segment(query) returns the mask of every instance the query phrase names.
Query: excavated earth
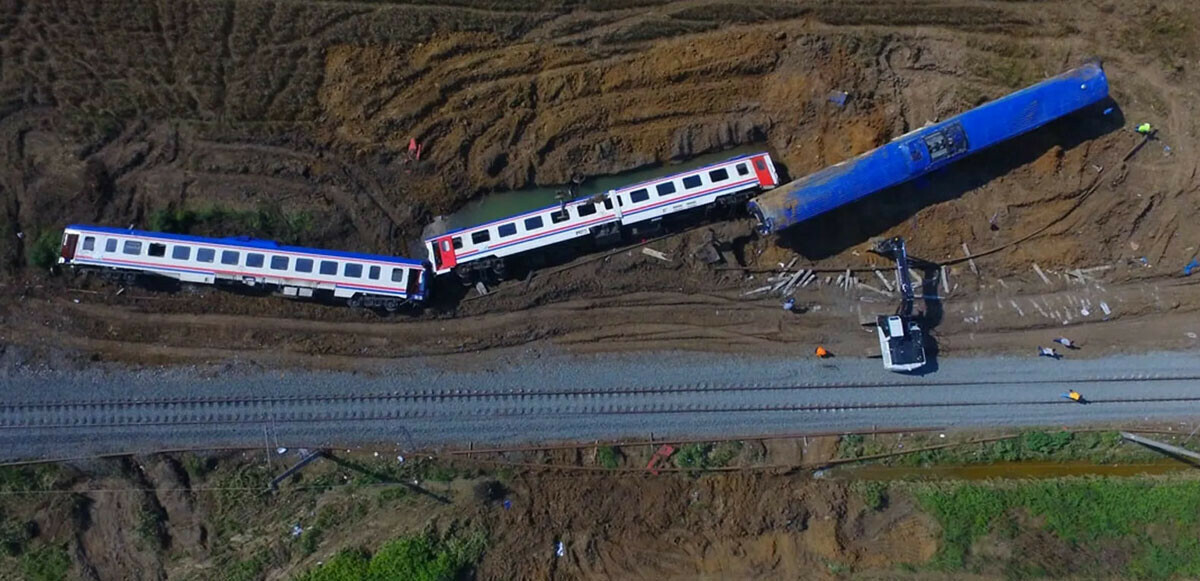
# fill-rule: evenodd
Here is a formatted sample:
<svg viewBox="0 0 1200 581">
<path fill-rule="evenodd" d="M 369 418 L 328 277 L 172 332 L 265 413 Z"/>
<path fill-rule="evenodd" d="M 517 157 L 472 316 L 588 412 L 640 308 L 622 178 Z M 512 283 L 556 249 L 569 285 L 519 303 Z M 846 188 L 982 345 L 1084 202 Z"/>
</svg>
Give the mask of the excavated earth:
<svg viewBox="0 0 1200 581">
<path fill-rule="evenodd" d="M 808 354 L 816 342 L 851 355 L 869 352 L 873 338 L 857 329 L 861 316 L 893 310 L 896 299 L 814 283 L 799 293 L 804 314 L 784 314 L 776 298 L 744 297 L 786 262 L 829 271 L 886 264 L 864 251 L 872 236 L 905 236 L 912 254 L 939 262 L 999 248 L 971 264 L 956 262 L 924 291 L 942 294 L 935 331 L 941 355 L 1028 350 L 1060 332 L 1084 342 L 1086 355 L 1145 349 L 1195 349 L 1200 328 L 1200 292 L 1181 272 L 1200 247 L 1200 116 L 1200 6 L 1187 0 L 996 2 L 984 0 L 700 1 L 617 0 L 388 2 L 63 0 L 0 3 L 0 365 L 81 365 L 100 360 L 142 365 L 250 360 L 267 365 L 360 368 L 396 357 L 435 356 L 536 343 L 577 351 L 687 350 Z M 253 235 L 328 248 L 407 255 L 425 224 L 493 191 L 566 183 L 573 175 L 602 176 L 749 144 L 771 151 L 783 176 L 799 177 L 1095 57 L 1102 57 L 1112 86 L 1113 110 L 1073 116 L 932 176 L 825 215 L 778 237 L 756 238 L 746 216 L 718 219 L 649 243 L 670 262 L 633 250 L 581 256 L 566 268 L 503 284 L 485 298 L 446 283 L 428 310 L 395 316 L 211 290 L 130 289 L 43 272 L 30 263 L 38 239 L 72 221 L 149 228 L 156 216 L 217 209 L 249 219 L 200 221 L 191 231 L 206 235 Z M 494 577 L 648 577 L 674 574 L 795 577 L 876 537 L 847 533 L 842 502 L 766 479 L 624 490 L 647 514 L 615 511 L 609 484 L 534 485 L 553 509 L 511 526 L 535 527 L 567 519 L 581 529 L 653 525 L 654 533 L 573 561 L 570 570 L 532 564 L 533 549 L 513 547 L 515 569 L 484 561 Z M 737 535 L 712 534 L 685 547 L 687 564 L 662 563 L 654 547 L 716 525 L 703 519 L 668 527 L 669 510 L 681 510 L 682 495 L 720 498 L 732 507 L 766 503 L 723 524 Z M 757 533 L 788 528 L 736 519 L 782 515 L 786 507 L 824 536 L 806 541 Z M 732 263 L 713 269 L 691 255 L 711 232 L 727 245 Z M 99 554 L 132 550 L 117 537 L 80 542 L 81 550 Z M 1133 126 L 1145 121 L 1159 130 L 1140 150 Z M 918 542 L 917 553 L 878 558 L 890 562 L 921 560 L 931 549 Z M 134 510 L 115 499 L 94 509 L 129 516 Z M 1068 282 L 1065 272 L 1090 267 L 1086 283 Z M 423 146 L 419 162 L 406 153 L 411 139 Z M 833 90 L 849 93 L 844 107 L 828 101 Z M 895 523 L 863 524 L 884 535 Z"/>
</svg>

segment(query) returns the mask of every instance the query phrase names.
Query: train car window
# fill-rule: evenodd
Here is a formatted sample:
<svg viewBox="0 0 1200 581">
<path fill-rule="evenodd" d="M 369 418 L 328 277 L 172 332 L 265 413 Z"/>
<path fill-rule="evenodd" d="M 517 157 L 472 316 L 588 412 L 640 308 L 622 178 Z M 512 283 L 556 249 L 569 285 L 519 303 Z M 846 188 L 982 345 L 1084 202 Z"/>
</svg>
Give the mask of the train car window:
<svg viewBox="0 0 1200 581">
<path fill-rule="evenodd" d="M 606 197 L 603 200 L 603 204 L 606 210 L 613 210 L 613 203 L 611 199 L 612 198 Z"/>
<path fill-rule="evenodd" d="M 142 243 L 139 241 L 128 240 L 124 242 L 123 249 L 123 253 L 129 255 L 140 255 L 141 251 Z"/>
<path fill-rule="evenodd" d="M 453 248 L 457 250 L 463 247 L 462 237 L 453 237 L 452 240 Z"/>
<path fill-rule="evenodd" d="M 561 210 L 550 213 L 551 223 L 556 224 L 567 221 L 569 218 L 565 210 Z"/>
<path fill-rule="evenodd" d="M 164 257 L 166 253 L 166 245 L 159 243 L 150 243 L 148 246 L 148 255 L 154 257 Z"/>
<path fill-rule="evenodd" d="M 710 182 L 717 182 L 726 180 L 729 176 L 727 170 L 722 168 L 709 172 Z"/>
<path fill-rule="evenodd" d="M 90 251 L 94 250 L 95 244 L 95 237 L 89 236 L 84 238 L 83 245 L 83 250 Z"/>
<path fill-rule="evenodd" d="M 172 258 L 178 260 L 189 260 L 191 252 L 191 247 L 182 245 L 175 245 L 172 250 Z"/>
<path fill-rule="evenodd" d="M 264 261 L 264 255 L 260 253 L 248 253 L 246 259 L 246 266 L 250 267 L 259 268 L 263 267 Z"/>
<path fill-rule="evenodd" d="M 197 261 L 205 263 L 213 263 L 215 256 L 215 250 L 208 248 L 199 248 L 197 251 Z"/>
<path fill-rule="evenodd" d="M 544 223 L 542 216 L 534 216 L 536 217 L 527 218 L 524 222 L 524 224 L 526 231 L 537 229 L 543 227 Z"/>
<path fill-rule="evenodd" d="M 238 264 L 240 256 L 240 252 L 225 250 L 227 251 L 222 251 L 221 258 L 221 263 L 227 265 L 234 265 Z"/>
<path fill-rule="evenodd" d="M 337 275 L 337 263 L 332 261 L 321 261 L 319 269 L 320 274 L 325 275 Z"/>
<path fill-rule="evenodd" d="M 702 183 L 702 178 L 698 175 L 694 175 L 683 178 L 682 182 L 685 189 L 691 189 L 699 187 Z"/>
<path fill-rule="evenodd" d="M 391 281 L 393 282 L 402 283 L 404 279 L 404 275 L 405 269 L 401 268 L 393 268 L 391 274 Z"/>
<path fill-rule="evenodd" d="M 739 176 L 744 176 L 749 173 L 749 169 L 745 163 L 741 163 L 736 166 L 736 171 Z"/>
<path fill-rule="evenodd" d="M 766 167 L 764 161 L 760 158 L 754 160 L 755 167 L 759 170 L 766 170 Z"/>
<path fill-rule="evenodd" d="M 630 193 L 630 197 L 631 203 L 638 203 L 643 202 L 649 199 L 649 192 L 645 189 L 640 189 Z"/>
<path fill-rule="evenodd" d="M 116 252 L 117 248 L 117 240 L 111 238 L 106 240 L 105 249 L 106 252 Z"/>
<path fill-rule="evenodd" d="M 273 270 L 287 270 L 289 261 L 288 257 L 284 256 L 272 255 L 270 262 L 270 268 Z"/>
<path fill-rule="evenodd" d="M 511 236 L 515 234 L 517 230 L 515 223 L 507 223 L 509 224 L 504 224 L 498 227 L 498 233 L 499 237 L 506 237 Z"/>
<path fill-rule="evenodd" d="M 674 181 L 669 181 L 667 182 L 661 183 L 656 186 L 656 189 L 658 196 L 665 196 L 676 192 L 676 187 Z"/>
<path fill-rule="evenodd" d="M 480 230 L 482 231 L 473 232 L 471 235 L 471 239 L 474 244 L 479 244 L 490 241 L 490 231 L 486 230 Z"/>
<path fill-rule="evenodd" d="M 583 217 L 595 214 L 597 210 L 594 204 L 587 203 L 589 204 L 583 204 L 576 207 L 576 211 L 579 217 Z"/>
<path fill-rule="evenodd" d="M 362 265 L 355 263 L 345 263 L 343 271 L 343 276 L 350 278 L 361 278 L 362 274 Z"/>
<path fill-rule="evenodd" d="M 381 273 L 381 267 L 373 265 L 374 266 L 370 266 L 369 271 L 368 277 L 372 280 L 379 280 Z"/>
<path fill-rule="evenodd" d="M 313 269 L 313 260 L 306 258 L 298 258 L 295 263 L 294 267 L 297 272 L 306 273 L 311 273 Z"/>
</svg>

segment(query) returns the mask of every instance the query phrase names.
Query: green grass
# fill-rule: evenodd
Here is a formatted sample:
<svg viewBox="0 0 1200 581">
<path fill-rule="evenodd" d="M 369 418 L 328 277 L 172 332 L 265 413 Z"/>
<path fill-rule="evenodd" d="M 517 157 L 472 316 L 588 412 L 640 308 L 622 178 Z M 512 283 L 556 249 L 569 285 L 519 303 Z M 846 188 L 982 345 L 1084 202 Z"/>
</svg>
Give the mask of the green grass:
<svg viewBox="0 0 1200 581">
<path fill-rule="evenodd" d="M 1016 525 L 1004 526 L 1014 513 L 1025 511 L 1045 530 L 1072 547 L 1098 548 L 1106 545 L 1129 547 L 1132 552 L 1121 577 L 1159 579 L 1180 575 L 1190 578 L 1200 576 L 1200 510 L 1200 482 L 1129 479 L 1096 478 L 1030 481 L 1002 484 L 910 484 L 920 504 L 939 521 L 943 530 L 942 544 L 931 565 L 944 570 L 960 570 L 970 565 L 972 543 L 993 531 L 1004 538 L 1020 534 Z M 1094 572 L 1109 575 L 1117 572 L 1104 570 L 1111 564 L 1096 562 Z M 1034 574 L 1038 563 L 1025 563 L 1022 572 Z"/>
<path fill-rule="evenodd" d="M 71 559 L 64 547 L 60 546 L 46 546 L 27 552 L 22 555 L 20 563 L 21 570 L 28 581 L 60 581 L 66 579 L 71 565 Z"/>
<path fill-rule="evenodd" d="M 1031 430 L 1018 433 L 1015 438 L 983 443 L 966 443 L 953 447 L 902 454 L 878 460 L 882 464 L 895 465 L 924 466 L 940 464 L 968 464 L 1031 461 L 1088 461 L 1102 464 L 1120 461 L 1133 462 L 1148 462 L 1160 459 L 1161 455 L 1141 447 L 1123 443 L 1119 433 L 1114 431 L 1073 433 L 1069 432 Z M 839 458 L 855 458 L 890 452 L 898 452 L 947 443 L 935 435 L 919 434 L 903 438 L 904 449 L 899 449 L 855 435 L 843 436 L 839 443 Z M 1175 441 L 1170 437 L 1162 437 L 1167 441 Z"/>
<path fill-rule="evenodd" d="M 454 538 L 440 539 L 430 533 L 398 538 L 384 544 L 372 556 L 359 549 L 344 550 L 322 565 L 298 577 L 298 581 L 380 581 L 400 579 L 415 581 L 452 581 L 460 577 L 481 556 L 484 546 L 483 534 L 475 534 L 465 538 Z"/>
<path fill-rule="evenodd" d="M 609 469 L 614 469 L 620 466 L 620 459 L 617 450 L 611 446 L 602 446 L 597 449 L 596 456 L 597 463 L 603 467 Z"/>
<path fill-rule="evenodd" d="M 887 493 L 888 489 L 888 483 L 883 481 L 861 480 L 856 480 L 851 483 L 851 490 L 860 496 L 866 505 L 873 510 L 880 510 L 886 506 L 888 499 Z"/>
<path fill-rule="evenodd" d="M 62 230 L 51 229 L 40 233 L 27 248 L 26 253 L 27 263 L 42 269 L 49 269 L 57 263 L 62 239 Z"/>
<path fill-rule="evenodd" d="M 680 447 L 673 457 L 676 467 L 698 471 L 727 466 L 740 453 L 743 447 L 743 442 L 735 442 L 705 443 L 691 443 Z"/>
<path fill-rule="evenodd" d="M 288 213 L 275 206 L 261 206 L 252 210 L 240 210 L 214 205 L 199 209 L 179 209 L 168 207 L 152 212 L 148 219 L 148 229 L 156 231 L 184 234 L 192 233 L 218 235 L 245 235 L 276 240 L 286 243 L 299 243 L 314 227 L 313 217 L 306 212 Z"/>
</svg>

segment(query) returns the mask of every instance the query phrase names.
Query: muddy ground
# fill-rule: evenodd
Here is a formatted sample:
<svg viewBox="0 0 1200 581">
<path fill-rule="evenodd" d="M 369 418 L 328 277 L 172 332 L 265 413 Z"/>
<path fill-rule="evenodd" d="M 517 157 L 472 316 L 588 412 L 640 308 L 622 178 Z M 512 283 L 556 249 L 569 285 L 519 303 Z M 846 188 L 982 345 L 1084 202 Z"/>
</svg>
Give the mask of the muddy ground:
<svg viewBox="0 0 1200 581">
<path fill-rule="evenodd" d="M 0 308 L 4 344 L 31 347 L 35 357 L 60 359 L 62 345 L 78 357 L 147 362 L 211 360 L 246 352 L 292 364 L 321 355 L 390 357 L 470 350 L 548 340 L 595 349 L 651 348 L 808 350 L 814 340 L 857 353 L 870 345 L 850 332 L 849 298 L 812 290 L 804 299 L 824 312 L 784 319 L 773 301 L 744 302 L 740 292 L 758 285 L 743 271 L 710 271 L 688 255 L 707 234 L 704 227 L 654 244 L 675 258 L 666 265 L 634 252 L 513 285 L 494 297 L 463 302 L 463 290 L 445 287 L 433 309 L 416 316 L 385 319 L 334 308 L 223 293 L 177 294 L 131 291 L 44 276 L 26 262 L 44 234 L 73 221 L 151 227 L 182 211 L 223 210 L 189 226 L 202 234 L 253 234 L 333 248 L 406 254 L 425 223 L 491 190 L 565 182 L 572 174 L 601 175 L 752 143 L 772 151 L 784 175 L 803 175 L 1095 56 L 1104 58 L 1116 109 L 1064 120 L 933 176 L 824 216 L 777 238 L 754 239 L 747 219 L 718 220 L 713 227 L 746 268 L 766 269 L 799 255 L 801 265 L 836 268 L 869 264 L 864 245 L 872 235 L 903 235 L 913 254 L 940 261 L 1004 245 L 1050 225 L 1035 237 L 978 261 L 979 275 L 955 266 L 947 307 L 1062 291 L 1042 284 L 1028 263 L 1056 271 L 1114 263 L 1096 282 L 1140 294 L 1150 283 L 1167 284 L 1197 252 L 1197 8 L 1190 2 L 897 3 L 583 2 L 465 3 L 461 6 L 270 2 L 95 3 L 9 3 L 0 16 L 0 201 L 0 261 L 8 279 Z M 967 324 L 948 317 L 940 332 L 947 349 L 1027 349 L 1026 340 L 1005 340 L 1006 333 L 1058 326 L 1051 315 L 1035 321 L 1011 309 Z M 1185 287 L 1171 300 L 1120 313 L 1125 322 L 1155 329 L 1150 340 L 1109 344 L 1129 349 L 1187 346 L 1182 330 L 1154 323 L 1194 316 L 1197 296 Z M 1129 127 L 1144 120 L 1159 128 L 1158 139 L 1122 162 L 1137 139 Z M 832 89 L 850 92 L 844 109 L 826 101 Z M 411 138 L 425 147 L 418 163 L 405 154 Z M 888 300 L 867 310 L 892 310 Z"/>
</svg>

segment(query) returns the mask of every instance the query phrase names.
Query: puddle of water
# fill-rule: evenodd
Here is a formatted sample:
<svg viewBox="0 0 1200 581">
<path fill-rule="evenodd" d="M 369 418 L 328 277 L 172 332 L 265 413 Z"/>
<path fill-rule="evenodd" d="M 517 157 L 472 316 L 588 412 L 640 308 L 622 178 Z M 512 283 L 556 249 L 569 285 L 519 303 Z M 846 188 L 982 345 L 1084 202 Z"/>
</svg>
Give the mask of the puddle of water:
<svg viewBox="0 0 1200 581">
<path fill-rule="evenodd" d="M 493 193 L 471 202 L 458 211 L 442 218 L 441 222 L 445 224 L 445 230 L 456 229 L 483 223 L 555 204 L 558 200 L 556 194 L 567 189 L 566 185 L 549 187 L 540 187 Z M 590 178 L 580 184 L 578 197 L 584 197 L 667 175 L 682 172 L 734 157 L 766 150 L 765 143 L 741 146 L 715 153 L 701 155 L 680 163 L 640 169 L 613 175 Z"/>
<path fill-rule="evenodd" d="M 1039 479 L 1075 476 L 1127 476 L 1167 474 L 1197 469 L 1185 463 L 1172 460 L 1154 462 L 1110 465 L 1085 462 L 1005 462 L 989 464 L 961 465 L 937 465 L 925 467 L 880 465 L 876 464 L 838 466 L 829 470 L 826 477 L 865 480 L 979 480 L 1004 478 L 1017 479 Z"/>
</svg>

